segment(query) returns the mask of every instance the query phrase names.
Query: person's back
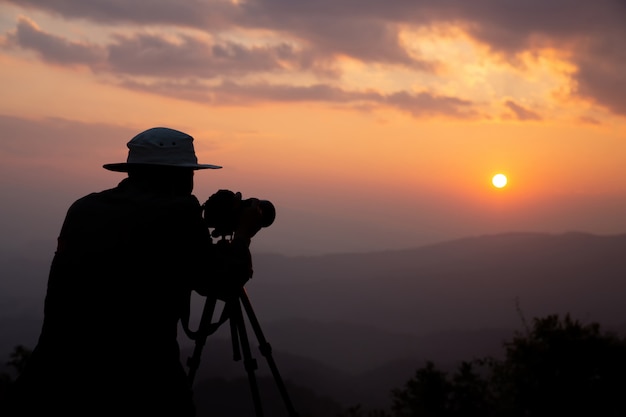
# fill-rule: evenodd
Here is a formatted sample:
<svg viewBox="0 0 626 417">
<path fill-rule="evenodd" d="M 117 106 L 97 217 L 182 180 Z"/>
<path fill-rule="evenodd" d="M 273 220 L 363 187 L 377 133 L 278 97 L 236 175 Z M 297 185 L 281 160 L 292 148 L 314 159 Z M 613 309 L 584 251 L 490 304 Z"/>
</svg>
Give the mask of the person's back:
<svg viewBox="0 0 626 417">
<path fill-rule="evenodd" d="M 188 296 L 191 274 L 201 272 L 183 269 L 193 263 L 183 261 L 207 243 L 200 240 L 197 232 L 202 225 L 184 224 L 187 220 L 198 218 L 197 205 L 191 197 L 168 198 L 154 193 L 144 193 L 126 183 L 115 189 L 88 196 L 76 202 L 69 211 L 59 239 L 59 249 L 52 264 L 45 307 L 45 319 L 38 350 L 44 351 L 44 366 L 51 368 L 45 373 L 52 378 L 46 389 L 51 391 L 80 392 L 78 398 L 88 399 L 93 394 L 116 387 L 116 395 L 111 395 L 111 401 L 157 389 L 162 392 L 146 392 L 151 403 L 167 401 L 167 397 L 175 394 L 184 377 L 176 367 L 179 361 L 176 339 L 177 322 Z M 122 404 L 132 404 L 127 397 Z"/>
<path fill-rule="evenodd" d="M 117 187 L 80 198 L 69 209 L 58 239 L 58 247 L 51 266 L 44 310 L 44 321 L 39 341 L 25 369 L 16 382 L 18 415 L 32 415 L 36 412 L 57 412 L 63 415 L 161 415 L 190 416 L 194 414 L 191 389 L 180 361 L 177 337 L 178 322 L 188 307 L 189 295 L 199 284 L 210 281 L 211 237 L 202 219 L 200 203 L 192 194 L 194 168 L 153 164 L 111 164 L 130 174 Z M 179 132 L 166 130 L 155 133 L 170 134 Z M 209 165 L 197 167 L 217 168 Z"/>
</svg>

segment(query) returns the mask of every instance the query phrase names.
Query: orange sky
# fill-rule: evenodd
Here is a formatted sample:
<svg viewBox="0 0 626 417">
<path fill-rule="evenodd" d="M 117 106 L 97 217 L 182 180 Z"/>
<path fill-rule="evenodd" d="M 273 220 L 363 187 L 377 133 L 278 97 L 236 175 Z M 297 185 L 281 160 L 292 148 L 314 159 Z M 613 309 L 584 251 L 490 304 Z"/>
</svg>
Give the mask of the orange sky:
<svg viewBox="0 0 626 417">
<path fill-rule="evenodd" d="M 223 170 L 196 174 L 196 194 L 201 201 L 219 188 L 239 189 L 245 196 L 272 200 L 278 211 L 276 223 L 256 237 L 255 249 L 293 254 L 402 248 L 468 235 L 523 230 L 557 232 L 573 230 L 607 234 L 625 232 L 626 186 L 626 113 L 623 51 L 614 48 L 624 37 L 624 12 L 615 1 L 572 1 L 567 10 L 544 10 L 541 1 L 527 1 L 524 12 L 516 15 L 488 0 L 447 10 L 428 0 L 395 8 L 371 1 L 350 9 L 323 0 L 314 14 L 300 1 L 281 6 L 277 0 L 236 3 L 206 1 L 183 7 L 173 0 L 146 12 L 131 4 L 109 9 L 104 3 L 0 1 L 0 121 L 3 132 L 0 148 L 0 180 L 3 202 L 0 230 L 6 237 L 0 248 L 55 238 L 67 205 L 83 194 L 114 186 L 123 177 L 100 168 L 105 163 L 125 160 L 125 143 L 137 132 L 158 125 L 179 129 L 195 136 L 199 161 L 224 165 Z M 499 191 L 491 185 L 491 177 L 500 171 L 509 177 L 509 185 Z M 593 13 L 598 27 L 582 27 L 576 18 Z M 554 12 L 551 20 L 532 18 Z"/>
</svg>

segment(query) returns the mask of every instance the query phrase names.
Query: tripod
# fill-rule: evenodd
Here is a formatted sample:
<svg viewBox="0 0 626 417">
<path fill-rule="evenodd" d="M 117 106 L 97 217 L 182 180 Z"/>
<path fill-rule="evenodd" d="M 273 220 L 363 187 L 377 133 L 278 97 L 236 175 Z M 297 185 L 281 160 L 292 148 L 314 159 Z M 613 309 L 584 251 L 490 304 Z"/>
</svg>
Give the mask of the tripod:
<svg viewBox="0 0 626 417">
<path fill-rule="evenodd" d="M 218 322 L 212 324 L 211 320 L 217 302 L 217 298 L 207 298 L 203 310 L 197 332 L 188 332 L 188 336 L 196 341 L 193 353 L 186 363 L 189 367 L 188 379 L 192 383 L 200 362 L 200 357 L 207 337 L 218 329 L 220 325 L 229 320 L 234 361 L 242 360 L 242 352 L 244 368 L 247 372 L 255 410 L 257 417 L 263 417 L 263 411 L 255 372 L 258 366 L 251 353 L 244 317 L 244 310 L 259 342 L 259 350 L 266 359 L 286 407 L 290 417 L 298 417 L 272 355 L 272 348 L 264 336 L 245 289 L 241 287 L 236 294 L 229 296 L 225 301 L 224 308 Z"/>
</svg>

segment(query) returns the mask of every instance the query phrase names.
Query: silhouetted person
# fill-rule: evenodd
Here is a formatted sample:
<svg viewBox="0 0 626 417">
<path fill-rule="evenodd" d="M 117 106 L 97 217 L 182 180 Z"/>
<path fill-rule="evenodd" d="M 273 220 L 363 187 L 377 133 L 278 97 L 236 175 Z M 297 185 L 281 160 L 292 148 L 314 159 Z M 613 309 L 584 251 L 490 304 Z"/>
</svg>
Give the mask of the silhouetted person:
<svg viewBox="0 0 626 417">
<path fill-rule="evenodd" d="M 58 238 L 58 245 L 50 269 L 41 335 L 26 368 L 14 383 L 14 415 L 90 416 L 94 415 L 171 416 L 194 416 L 192 391 L 180 359 L 177 337 L 178 322 L 188 311 L 191 290 L 207 295 L 245 284 L 252 272 L 249 248 L 250 239 L 260 228 L 260 214 L 255 204 L 243 211 L 231 245 L 219 252 L 202 217 L 201 205 L 192 193 L 194 170 L 222 168 L 197 163 L 192 136 L 167 128 L 153 128 L 139 134 L 130 141 L 127 162 L 103 165 L 108 170 L 129 173 L 117 187 L 80 198 L 69 208 Z"/>
</svg>

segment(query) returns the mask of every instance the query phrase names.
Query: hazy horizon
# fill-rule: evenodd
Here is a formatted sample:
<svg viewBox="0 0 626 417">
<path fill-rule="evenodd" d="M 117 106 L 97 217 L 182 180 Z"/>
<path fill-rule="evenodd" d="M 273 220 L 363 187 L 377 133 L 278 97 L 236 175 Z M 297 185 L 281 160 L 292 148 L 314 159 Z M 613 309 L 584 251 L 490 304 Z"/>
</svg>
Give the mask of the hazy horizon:
<svg viewBox="0 0 626 417">
<path fill-rule="evenodd" d="M 195 194 L 201 202 L 222 187 L 274 202 L 277 221 L 254 238 L 253 250 L 298 255 L 410 248 L 461 237 L 516 231 L 560 233 L 574 231 L 604 234 L 626 233 L 626 110 L 625 55 L 619 46 L 626 35 L 626 7 L 618 0 L 527 1 L 520 4 L 500 1 L 320 2 L 264 0 L 183 2 L 167 0 L 145 8 L 142 2 L 111 2 L 0 0 L 0 76 L 4 82 L 0 106 L 0 249 L 7 250 L 55 240 L 69 204 L 85 194 L 114 187 L 124 176 L 104 170 L 101 165 L 126 160 L 126 144 L 136 133 L 154 126 L 169 126 L 193 135 L 199 161 L 223 165 L 224 169 L 197 173 Z M 495 173 L 507 174 L 509 185 L 498 190 L 490 182 Z"/>
</svg>

